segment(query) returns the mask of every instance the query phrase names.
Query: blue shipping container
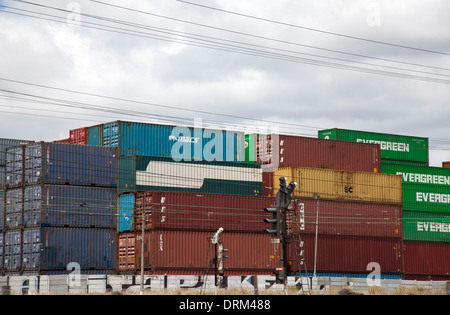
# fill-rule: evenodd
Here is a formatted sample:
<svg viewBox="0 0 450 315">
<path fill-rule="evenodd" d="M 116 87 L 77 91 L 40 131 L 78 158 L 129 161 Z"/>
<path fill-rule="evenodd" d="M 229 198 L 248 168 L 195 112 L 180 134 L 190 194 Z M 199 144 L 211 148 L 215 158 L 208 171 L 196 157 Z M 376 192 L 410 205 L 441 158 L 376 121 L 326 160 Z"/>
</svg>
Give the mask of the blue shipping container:
<svg viewBox="0 0 450 315">
<path fill-rule="evenodd" d="M 64 271 L 71 265 L 77 264 L 81 270 L 108 270 L 115 269 L 117 265 L 116 259 L 117 245 L 117 232 L 113 229 L 87 228 L 42 227 L 38 228 L 24 229 L 23 234 L 23 257 L 21 266 L 23 270 L 33 271 L 40 270 L 48 271 L 52 270 L 55 271 L 59 270 Z"/>
<path fill-rule="evenodd" d="M 175 162 L 171 159 L 165 158 L 145 157 L 139 156 L 119 157 L 119 169 L 118 192 L 120 194 L 139 191 L 178 191 L 191 192 L 224 194 L 247 195 L 262 195 L 263 188 L 262 179 L 262 170 L 260 166 L 246 163 L 226 162 L 199 162 L 195 161 L 187 162 Z"/>
<path fill-rule="evenodd" d="M 133 218 L 135 199 L 135 194 L 126 194 L 124 195 L 120 195 L 118 199 L 118 232 L 129 231 L 133 231 L 133 226 L 134 216 Z"/>
<path fill-rule="evenodd" d="M 39 184 L 10 189 L 6 190 L 5 221 L 5 227 L 10 228 L 41 226 L 91 227 L 117 228 L 117 193 L 115 188 L 80 186 L 52 185 Z"/>
<path fill-rule="evenodd" d="M 118 147 L 118 152 L 120 156 L 136 155 L 158 157 L 172 158 L 178 161 L 180 160 L 244 162 L 245 158 L 245 141 L 243 132 L 187 127 L 168 125 L 160 125 L 144 123 L 119 121 L 102 124 L 90 127 L 89 126 L 87 131 L 88 135 L 87 140 L 87 145 L 100 145 L 114 147 Z M 99 126 L 102 126 L 101 140 L 99 133 Z"/>
<path fill-rule="evenodd" d="M 25 227 L 38 226 L 51 226 L 116 228 L 117 224 L 117 193 L 115 188 L 80 186 L 52 185 L 41 185 L 26 186 L 24 189 L 24 219 L 23 224 Z"/>
<path fill-rule="evenodd" d="M 57 143 L 49 143 L 41 142 L 39 143 L 26 145 L 22 154 L 25 160 L 22 164 L 20 153 L 9 149 L 7 151 L 8 155 L 15 156 L 17 161 L 8 168 L 7 163 L 7 184 L 12 186 L 24 183 L 26 184 L 43 183 L 47 184 L 82 185 L 88 185 L 108 187 L 117 187 L 117 150 L 113 148 Z"/>
</svg>

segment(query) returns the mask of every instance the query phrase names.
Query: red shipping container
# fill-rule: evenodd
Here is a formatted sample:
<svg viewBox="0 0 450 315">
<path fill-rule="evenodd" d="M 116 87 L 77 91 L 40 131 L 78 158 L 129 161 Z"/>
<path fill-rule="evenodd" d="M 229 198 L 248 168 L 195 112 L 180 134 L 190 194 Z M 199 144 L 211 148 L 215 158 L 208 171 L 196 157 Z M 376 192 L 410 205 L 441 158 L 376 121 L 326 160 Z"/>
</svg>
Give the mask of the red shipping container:
<svg viewBox="0 0 450 315">
<path fill-rule="evenodd" d="M 305 137 L 282 135 L 278 135 L 278 161 L 273 160 L 277 155 L 275 151 L 277 146 L 272 143 L 272 135 L 267 136 L 259 136 L 255 142 L 256 163 L 261 164 L 272 164 L 276 167 L 298 167 L 321 168 L 350 171 L 369 172 L 380 172 L 381 163 L 380 156 L 380 146 L 375 144 L 354 143 L 345 141 L 333 141 L 322 139 Z"/>
<path fill-rule="evenodd" d="M 369 263 L 378 263 L 382 274 L 401 275 L 403 271 L 402 258 L 401 238 L 377 238 L 338 236 L 319 235 L 317 243 L 317 264 L 316 269 L 317 273 L 345 273 L 368 274 L 372 272 L 372 268 L 367 270 Z M 315 248 L 315 234 L 308 234 L 300 236 L 303 243 L 304 257 L 308 273 L 312 275 L 314 270 Z M 294 244 L 298 246 L 298 242 L 290 242 L 288 258 L 292 261 L 292 271 L 297 270 L 297 257 L 295 253 L 296 248 Z M 301 271 L 306 272 L 303 268 Z"/>
<path fill-rule="evenodd" d="M 317 214 L 318 212 L 318 234 L 323 235 L 350 236 L 375 237 L 401 238 L 403 234 L 402 221 L 402 207 L 398 205 L 347 202 L 343 201 L 318 200 L 308 199 L 292 200 L 290 207 L 296 214 L 302 224 L 299 226 L 293 223 L 291 225 L 294 230 L 298 230 L 303 234 L 315 234 L 316 228 Z"/>
<path fill-rule="evenodd" d="M 442 165 L 443 168 L 450 168 L 450 161 L 446 162 L 443 162 Z"/>
<path fill-rule="evenodd" d="M 216 194 L 204 194 L 180 192 L 158 192 L 149 191 L 136 193 L 135 200 L 136 230 L 141 230 L 142 214 L 143 209 L 147 218 L 149 218 L 146 228 L 149 229 L 211 231 L 216 231 L 222 226 L 226 232 L 252 232 L 261 233 L 268 228 L 268 224 L 263 221 L 271 216 L 266 212 L 264 212 L 264 208 L 273 206 L 276 199 L 267 197 L 255 196 L 228 195 Z"/>
<path fill-rule="evenodd" d="M 145 231 L 144 258 L 144 269 L 155 274 L 167 273 L 172 274 L 198 274 L 202 275 L 206 273 L 214 274 L 214 267 L 215 247 L 211 241 L 214 232 L 182 231 L 152 231 Z M 254 233 L 230 233 L 225 230 L 221 235 L 221 240 L 225 249 L 228 249 L 227 256 L 224 261 L 224 266 L 230 268 L 224 273 L 233 275 L 264 274 L 271 274 L 280 263 L 281 245 L 272 243 L 271 235 Z M 130 263 L 119 264 L 119 271 L 135 271 L 140 270 L 141 262 L 141 246 L 142 234 L 138 232 L 127 232 L 125 238 L 135 235 L 136 243 L 125 242 L 119 243 L 119 253 L 135 252 L 134 258 L 128 256 L 127 260 L 136 262 L 136 268 Z"/>
<path fill-rule="evenodd" d="M 408 279 L 427 280 L 435 280 L 450 279 L 450 243 L 413 242 L 409 241 L 404 241 L 403 247 L 405 270 L 404 272 Z"/>
<path fill-rule="evenodd" d="M 82 127 L 84 128 L 73 129 L 75 130 L 70 130 L 70 132 L 69 143 L 73 144 L 86 145 L 87 143 L 87 127 Z"/>
</svg>

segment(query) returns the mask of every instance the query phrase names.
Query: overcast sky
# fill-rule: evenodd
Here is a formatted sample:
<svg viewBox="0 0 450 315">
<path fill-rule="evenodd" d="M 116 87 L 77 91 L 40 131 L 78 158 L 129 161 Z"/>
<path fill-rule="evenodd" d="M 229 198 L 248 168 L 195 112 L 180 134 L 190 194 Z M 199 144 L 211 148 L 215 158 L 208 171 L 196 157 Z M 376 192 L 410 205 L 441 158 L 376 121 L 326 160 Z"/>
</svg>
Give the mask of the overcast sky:
<svg viewBox="0 0 450 315">
<path fill-rule="evenodd" d="M 450 2 L 446 0 L 345 0 L 302 1 L 298 0 L 191 0 L 187 2 L 172 0 L 97 0 L 69 1 L 61 0 L 0 1 L 0 67 L 0 137 L 46 141 L 68 138 L 69 130 L 115 120 L 193 124 L 195 118 L 201 118 L 205 126 L 244 128 L 278 127 L 280 132 L 316 137 L 319 129 L 341 128 L 430 137 L 430 165 L 437 166 L 450 159 L 450 18 Z"/>
</svg>

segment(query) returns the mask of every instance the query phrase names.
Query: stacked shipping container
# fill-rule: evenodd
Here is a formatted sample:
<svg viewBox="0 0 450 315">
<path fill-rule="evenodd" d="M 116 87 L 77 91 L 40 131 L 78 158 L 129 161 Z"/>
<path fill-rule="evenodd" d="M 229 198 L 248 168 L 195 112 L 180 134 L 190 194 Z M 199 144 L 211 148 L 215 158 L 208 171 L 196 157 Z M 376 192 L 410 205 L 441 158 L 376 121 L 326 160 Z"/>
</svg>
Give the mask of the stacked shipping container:
<svg viewBox="0 0 450 315">
<path fill-rule="evenodd" d="M 117 154 L 115 149 L 89 146 L 77 146 L 69 144 L 40 142 L 7 149 L 7 163 L 5 200 L 4 205 L 3 272 L 8 274 L 23 273 L 50 274 L 63 272 L 73 263 L 82 273 L 110 273 L 116 270 L 117 234 L 116 230 L 117 222 L 116 214 L 117 198 L 116 190 L 117 184 Z"/>
<path fill-rule="evenodd" d="M 402 179 L 403 203 L 404 248 L 405 256 L 405 276 L 409 278 L 430 279 L 441 279 L 445 276 L 450 280 L 450 268 L 447 257 L 450 252 L 450 169 L 435 167 L 404 164 L 382 163 L 382 172 L 399 175 Z M 426 259 L 415 255 L 428 254 Z"/>
<path fill-rule="evenodd" d="M 302 209 L 301 225 L 290 224 L 291 230 L 300 233 L 300 238 L 293 239 L 288 251 L 292 272 L 304 271 L 296 265 L 298 249 L 303 249 L 304 262 L 310 272 L 315 261 L 318 273 L 365 274 L 370 263 L 379 263 L 383 274 L 393 276 L 440 278 L 450 274 L 441 256 L 432 263 L 414 258 L 417 253 L 436 255 L 440 251 L 448 252 L 447 205 L 442 201 L 449 199 L 446 189 L 420 191 L 422 206 L 433 198 L 440 208 L 430 207 L 420 212 L 401 208 L 417 206 L 417 191 L 411 192 L 412 200 L 405 199 L 405 184 L 397 174 L 399 161 L 412 167 L 428 166 L 428 139 L 332 129 L 318 133 L 321 138 L 345 140 L 338 141 L 281 135 L 277 136 L 246 135 L 249 148 L 244 156 L 244 134 L 237 132 L 117 121 L 71 131 L 69 140 L 73 145 L 41 143 L 9 149 L 5 172 L 7 188 L 3 195 L 3 233 L 0 238 L 1 269 L 9 274 L 17 272 L 62 273 L 70 263 L 79 263 L 81 272 L 116 272 L 135 273 L 141 269 L 140 259 L 143 255 L 145 273 L 162 274 L 212 274 L 215 248 L 210 242 L 214 232 L 223 227 L 222 241 L 229 250 L 225 264 L 229 269 L 227 275 L 270 274 L 281 265 L 281 246 L 263 231 L 269 226 L 263 221 L 267 216 L 263 209 L 274 204 L 280 175 L 300 184 L 294 189 L 292 206 Z M 403 172 L 436 176 L 437 185 L 446 181 L 444 174 L 431 174 L 405 169 Z M 145 236 L 142 241 L 142 213 L 145 217 Z M 316 222 L 318 222 L 317 254 L 315 258 Z M 319 200 L 312 199 L 314 194 L 320 194 Z M 103 157 L 92 159 L 96 153 Z M 140 252 L 144 240 L 144 253 Z M 84 250 L 72 250 L 83 246 Z"/>
<path fill-rule="evenodd" d="M 146 220 L 145 252 L 144 252 L 146 272 L 154 272 L 165 268 L 171 270 L 177 269 L 184 272 L 202 272 L 211 267 L 206 258 L 212 259 L 211 243 L 209 239 L 218 228 L 223 227 L 229 236 L 233 236 L 253 248 L 253 233 L 259 234 L 259 239 L 266 239 L 269 246 L 271 237 L 263 234 L 263 209 L 274 202 L 271 198 L 262 197 L 262 171 L 260 166 L 244 164 L 244 134 L 240 132 L 129 122 L 118 121 L 80 129 L 70 132 L 74 143 L 112 147 L 117 147 L 119 155 L 118 190 L 119 272 L 135 272 L 142 267 L 134 261 L 140 262 L 140 246 L 134 246 L 141 241 L 142 213 L 144 212 Z M 180 252 L 184 247 L 197 250 L 186 253 L 185 260 L 174 257 L 169 253 Z M 166 263 L 172 259 L 178 260 L 177 266 Z M 240 268 L 254 269 L 251 264 Z M 162 248 L 162 233 L 166 241 Z M 265 270 L 268 274 L 273 270 Z"/>
<path fill-rule="evenodd" d="M 450 204 L 448 200 L 450 196 L 450 172 L 446 171 L 444 162 L 442 168 L 428 166 L 428 138 L 423 138 L 398 135 L 383 134 L 360 131 L 336 129 L 319 131 L 319 138 L 379 144 L 381 148 L 381 173 L 398 175 L 402 181 L 403 234 L 404 272 L 406 279 L 450 279 L 450 273 L 446 257 L 450 252 Z"/>
<path fill-rule="evenodd" d="M 306 265 L 312 271 L 315 254 L 314 250 L 315 242 L 316 220 L 318 220 L 318 236 L 317 273 L 329 272 L 345 274 L 366 273 L 368 264 L 375 261 L 385 266 L 382 273 L 397 277 L 401 276 L 402 270 L 401 239 L 402 241 L 401 182 L 399 177 L 380 173 L 381 150 L 379 145 L 347 142 L 282 135 L 274 135 L 264 136 L 252 135 L 247 138 L 248 144 L 247 159 L 255 158 L 256 163 L 277 169 L 271 173 L 264 173 L 264 195 L 275 196 L 278 191 L 280 177 L 286 177 L 288 182 L 294 181 L 298 184 L 292 195 L 296 204 L 302 204 L 301 231 L 293 224 L 293 233 L 300 233 L 303 246 L 301 250 L 299 237 L 289 246 L 289 258 L 291 262 L 291 271 L 303 271 Z M 304 256 L 304 265 L 295 264 L 303 257 L 296 257 L 301 252 Z M 320 194 L 319 201 L 313 199 L 314 194 Z"/>
</svg>

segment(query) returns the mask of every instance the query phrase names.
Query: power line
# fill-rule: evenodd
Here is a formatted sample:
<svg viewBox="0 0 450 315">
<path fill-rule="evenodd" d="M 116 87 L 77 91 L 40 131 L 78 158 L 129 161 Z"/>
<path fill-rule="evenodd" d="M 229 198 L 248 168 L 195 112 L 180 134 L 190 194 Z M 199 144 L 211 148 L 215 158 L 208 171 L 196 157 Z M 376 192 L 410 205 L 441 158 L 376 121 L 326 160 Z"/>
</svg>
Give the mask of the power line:
<svg viewBox="0 0 450 315">
<path fill-rule="evenodd" d="M 111 29 L 107 29 L 95 27 L 89 27 L 92 28 L 97 29 L 130 35 L 162 40 L 168 41 L 206 48 L 249 55 L 277 60 L 314 65 L 324 67 L 358 72 L 379 75 L 401 78 L 437 83 L 450 84 L 450 81 L 426 76 L 420 76 L 404 73 L 392 72 L 368 68 L 352 66 L 336 63 L 327 62 L 314 59 L 301 58 L 289 55 L 272 53 L 273 52 L 263 51 L 242 47 L 237 47 L 234 45 L 228 45 L 220 43 L 204 43 L 194 42 L 184 39 L 177 39 L 165 37 L 160 35 L 156 38 L 147 34 L 144 36 L 142 32 L 136 33 L 137 32 L 131 33 L 121 31 L 117 31 L 117 28 Z M 410 69 L 405 69 L 394 67 L 357 62 L 358 63 L 380 67 L 385 67 L 404 71 L 408 71 L 428 74 L 442 76 L 448 76 L 443 74 L 433 74 L 428 72 L 418 71 Z M 315 55 L 315 57 L 336 59 L 342 61 L 342 59 L 320 56 Z M 66 22 L 51 20 L 55 22 L 64 23 Z M 5 11 L 8 13 L 13 13 L 11 12 Z M 30 16 L 36 18 L 40 17 Z M 81 26 L 86 27 L 86 25 L 82 25 Z"/>
<path fill-rule="evenodd" d="M 322 33 L 330 35 L 342 37 L 357 40 L 364 41 L 378 44 L 391 46 L 401 48 L 419 51 L 430 53 L 438 54 L 450 56 L 450 53 L 443 52 L 414 47 L 386 42 L 359 37 L 348 35 L 327 31 L 317 29 L 288 23 L 273 20 L 254 16 L 236 12 L 226 10 L 213 7 L 190 2 L 182 0 L 177 0 L 178 2 L 182 2 L 188 4 L 197 6 L 230 14 L 236 15 L 248 18 L 254 19 L 286 26 L 302 29 L 310 31 Z"/>
</svg>

